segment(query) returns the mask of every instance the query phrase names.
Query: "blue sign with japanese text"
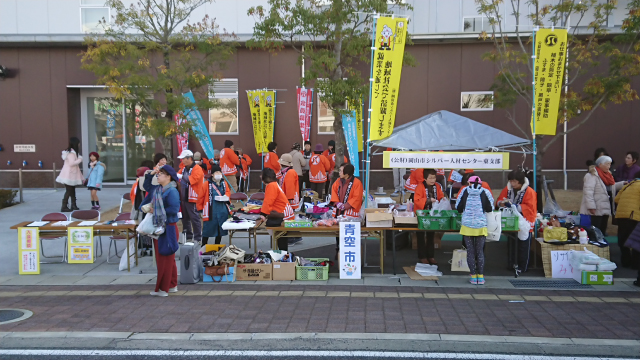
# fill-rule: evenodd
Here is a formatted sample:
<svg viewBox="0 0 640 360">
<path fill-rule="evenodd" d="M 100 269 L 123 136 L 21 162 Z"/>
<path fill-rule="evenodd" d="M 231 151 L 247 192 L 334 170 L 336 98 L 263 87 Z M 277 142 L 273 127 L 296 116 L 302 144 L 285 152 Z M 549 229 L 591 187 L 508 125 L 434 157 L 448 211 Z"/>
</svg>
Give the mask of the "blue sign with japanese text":
<svg viewBox="0 0 640 360">
<path fill-rule="evenodd" d="M 360 234 L 361 226 L 360 222 L 340 222 L 340 243 L 339 247 L 340 279 L 361 279 L 361 239 Z"/>
</svg>

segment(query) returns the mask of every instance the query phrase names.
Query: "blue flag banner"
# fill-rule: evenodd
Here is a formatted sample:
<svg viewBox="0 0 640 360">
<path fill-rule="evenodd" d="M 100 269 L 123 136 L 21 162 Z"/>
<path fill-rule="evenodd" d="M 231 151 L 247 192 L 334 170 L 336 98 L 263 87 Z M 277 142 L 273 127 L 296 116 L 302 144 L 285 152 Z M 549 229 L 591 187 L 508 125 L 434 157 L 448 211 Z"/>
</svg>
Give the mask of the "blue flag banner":
<svg viewBox="0 0 640 360">
<path fill-rule="evenodd" d="M 354 110 L 347 115 L 343 115 L 342 119 L 343 127 L 349 155 L 349 161 L 354 167 L 354 176 L 359 177 L 359 166 L 358 143 L 358 136 L 356 116 L 356 111 Z"/>
<path fill-rule="evenodd" d="M 184 115 L 188 120 L 191 123 L 192 129 L 197 137 L 207 156 L 207 158 L 212 159 L 214 158 L 214 150 L 210 136 L 206 125 L 200 113 L 195 105 L 195 99 L 191 91 L 187 92 L 182 95 L 189 100 L 193 105 L 192 107 L 188 108 L 184 111 Z"/>
</svg>

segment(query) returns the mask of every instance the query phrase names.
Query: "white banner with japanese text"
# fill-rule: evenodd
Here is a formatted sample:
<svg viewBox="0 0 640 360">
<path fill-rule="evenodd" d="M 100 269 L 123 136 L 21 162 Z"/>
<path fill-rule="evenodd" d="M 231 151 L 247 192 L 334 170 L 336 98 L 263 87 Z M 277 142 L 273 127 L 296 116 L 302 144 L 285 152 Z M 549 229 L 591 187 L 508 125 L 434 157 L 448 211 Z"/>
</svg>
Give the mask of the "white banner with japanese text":
<svg viewBox="0 0 640 360">
<path fill-rule="evenodd" d="M 503 152 L 435 152 L 385 151 L 383 154 L 383 168 L 427 168 L 450 169 L 477 169 L 482 170 L 505 169 L 509 169 L 509 153 Z"/>
<path fill-rule="evenodd" d="M 340 273 L 340 279 L 361 279 L 361 247 L 360 234 L 361 224 L 358 222 L 340 222 L 340 240 L 339 251 Z"/>
</svg>

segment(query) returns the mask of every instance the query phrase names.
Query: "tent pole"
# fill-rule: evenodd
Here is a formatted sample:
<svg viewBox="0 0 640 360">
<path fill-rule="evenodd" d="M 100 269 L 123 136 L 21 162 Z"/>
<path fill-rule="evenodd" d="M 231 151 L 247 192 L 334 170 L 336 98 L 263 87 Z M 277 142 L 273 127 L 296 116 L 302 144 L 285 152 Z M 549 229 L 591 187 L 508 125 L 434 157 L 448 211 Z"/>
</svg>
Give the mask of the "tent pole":
<svg viewBox="0 0 640 360">
<path fill-rule="evenodd" d="M 535 44 L 536 32 L 540 29 L 536 26 L 533 30 L 532 35 L 532 43 L 533 59 L 532 63 L 533 77 L 533 84 L 532 88 L 533 94 L 532 102 L 533 106 L 532 128 L 533 144 L 533 164 L 534 182 L 533 187 L 537 194 L 537 155 L 536 132 L 536 94 L 535 85 L 536 87 L 535 78 L 535 73 L 536 51 L 536 42 Z"/>
<path fill-rule="evenodd" d="M 369 100 L 368 113 L 367 129 L 366 154 L 366 164 L 365 195 L 366 193 L 364 205 L 366 210 L 368 204 L 370 180 L 370 153 L 371 147 L 370 143 L 371 123 L 371 109 L 372 95 L 373 73 L 374 62 L 375 42 L 376 27 L 378 15 L 376 14 L 374 17 L 372 29 L 371 61 L 370 76 L 369 80 L 370 84 Z"/>
</svg>

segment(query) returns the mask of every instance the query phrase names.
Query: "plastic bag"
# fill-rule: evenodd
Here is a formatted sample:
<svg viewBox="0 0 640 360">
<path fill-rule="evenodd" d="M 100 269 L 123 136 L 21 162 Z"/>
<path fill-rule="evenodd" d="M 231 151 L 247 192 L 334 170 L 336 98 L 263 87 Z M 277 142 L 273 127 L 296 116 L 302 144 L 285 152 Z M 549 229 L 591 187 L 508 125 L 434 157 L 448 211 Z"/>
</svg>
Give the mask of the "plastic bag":
<svg viewBox="0 0 640 360">
<path fill-rule="evenodd" d="M 153 214 L 151 213 L 146 213 L 145 217 L 144 218 L 140 223 L 137 228 L 137 232 L 140 234 L 149 235 L 153 234 L 156 230 L 156 228 L 153 224 Z"/>
<path fill-rule="evenodd" d="M 516 206 L 512 204 L 511 208 L 513 213 L 519 218 L 519 223 L 518 221 L 519 226 L 518 239 L 524 241 L 528 240 L 531 228 L 531 224 L 517 211 L 517 207 Z"/>
<path fill-rule="evenodd" d="M 445 197 L 433 204 L 432 210 L 452 210 L 451 205 L 451 203 L 448 198 Z"/>
<path fill-rule="evenodd" d="M 572 264 L 580 264 L 593 265 L 597 265 L 601 263 L 601 258 L 597 255 L 590 251 L 589 252 L 585 247 L 583 251 L 571 251 L 569 254 L 569 262 Z"/>
<path fill-rule="evenodd" d="M 606 259 L 602 258 L 601 259 L 601 263 L 597 265 L 597 270 L 600 271 L 612 271 L 616 269 L 617 269 L 617 265 L 614 263 Z"/>
<path fill-rule="evenodd" d="M 119 265 L 119 271 L 123 271 L 128 269 L 127 264 L 127 250 L 125 249 L 122 254 Z M 134 255 L 135 253 L 135 243 L 136 239 L 134 237 L 133 239 L 129 239 L 129 245 L 128 243 L 129 249 L 129 255 Z M 135 265 L 135 256 L 132 256 L 128 258 L 129 262 L 129 268 L 133 268 Z"/>
<path fill-rule="evenodd" d="M 488 234 L 486 238 L 487 241 L 499 241 L 501 234 L 501 215 L 502 215 L 500 211 L 496 211 L 489 213 L 485 213 L 487 221 L 487 228 Z"/>
</svg>

